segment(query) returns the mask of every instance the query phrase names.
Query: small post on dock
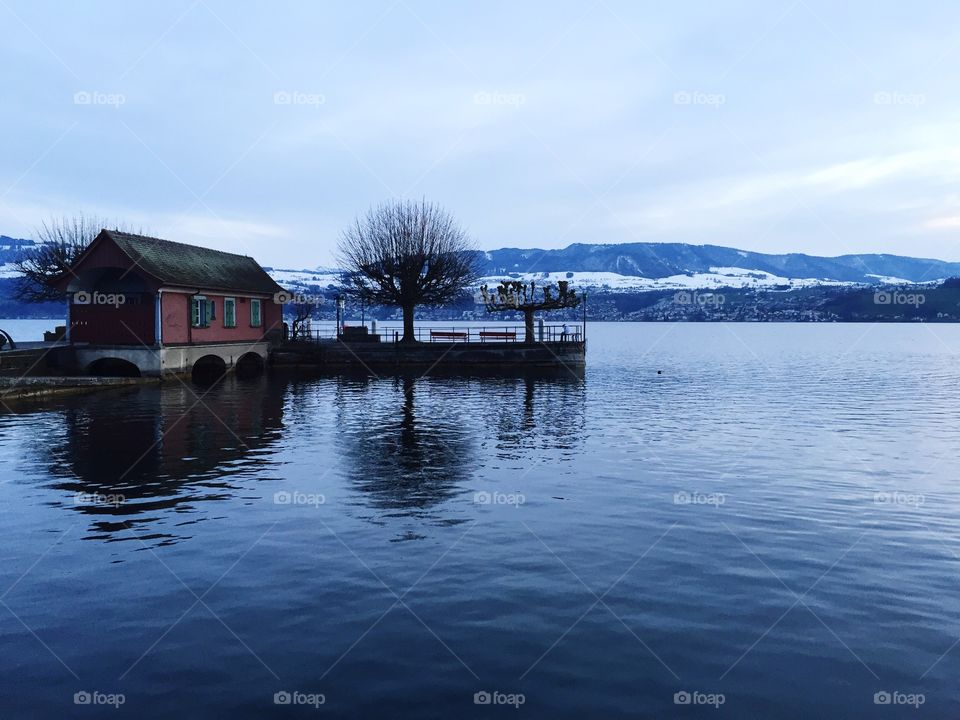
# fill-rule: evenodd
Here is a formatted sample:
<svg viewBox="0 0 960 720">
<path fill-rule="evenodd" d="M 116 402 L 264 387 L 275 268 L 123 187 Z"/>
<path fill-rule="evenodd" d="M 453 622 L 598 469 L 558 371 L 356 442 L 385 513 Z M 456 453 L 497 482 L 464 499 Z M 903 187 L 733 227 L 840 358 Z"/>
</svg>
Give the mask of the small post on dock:
<svg viewBox="0 0 960 720">
<path fill-rule="evenodd" d="M 583 294 L 583 306 L 582 313 L 583 331 L 583 335 L 582 339 L 584 343 L 586 339 L 587 312 L 587 301 L 588 295 L 585 291 Z"/>
<path fill-rule="evenodd" d="M 339 294 L 336 299 L 336 336 L 339 341 L 342 333 L 342 326 L 345 303 L 344 298 Z"/>
</svg>

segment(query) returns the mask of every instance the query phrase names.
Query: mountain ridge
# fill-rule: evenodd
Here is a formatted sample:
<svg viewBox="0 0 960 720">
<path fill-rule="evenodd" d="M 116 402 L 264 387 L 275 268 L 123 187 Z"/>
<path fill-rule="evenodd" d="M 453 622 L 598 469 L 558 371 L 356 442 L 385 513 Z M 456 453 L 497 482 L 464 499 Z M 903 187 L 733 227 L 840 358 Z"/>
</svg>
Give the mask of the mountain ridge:
<svg viewBox="0 0 960 720">
<path fill-rule="evenodd" d="M 611 272 L 627 276 L 653 279 L 685 274 L 706 273 L 717 267 L 734 267 L 763 272 L 786 278 L 803 278 L 876 284 L 882 279 L 893 278 L 909 282 L 922 282 L 960 275 L 960 262 L 882 253 L 845 254 L 831 257 L 799 253 L 772 254 L 741 250 L 733 247 L 705 244 L 636 242 L 619 244 L 597 244 L 575 243 L 561 249 L 539 249 L 503 248 L 483 252 L 484 275 L 554 272 Z"/>
</svg>

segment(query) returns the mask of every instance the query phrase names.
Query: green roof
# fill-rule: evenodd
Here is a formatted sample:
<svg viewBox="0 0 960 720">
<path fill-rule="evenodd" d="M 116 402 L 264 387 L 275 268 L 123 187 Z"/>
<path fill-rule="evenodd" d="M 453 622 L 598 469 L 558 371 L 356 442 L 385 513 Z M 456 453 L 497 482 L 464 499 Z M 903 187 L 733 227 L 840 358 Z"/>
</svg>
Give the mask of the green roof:
<svg viewBox="0 0 960 720">
<path fill-rule="evenodd" d="M 184 287 L 274 294 L 282 289 L 252 257 L 161 239 L 111 230 L 103 230 L 100 235 L 105 235 L 136 263 L 139 269 L 165 284 Z"/>
</svg>

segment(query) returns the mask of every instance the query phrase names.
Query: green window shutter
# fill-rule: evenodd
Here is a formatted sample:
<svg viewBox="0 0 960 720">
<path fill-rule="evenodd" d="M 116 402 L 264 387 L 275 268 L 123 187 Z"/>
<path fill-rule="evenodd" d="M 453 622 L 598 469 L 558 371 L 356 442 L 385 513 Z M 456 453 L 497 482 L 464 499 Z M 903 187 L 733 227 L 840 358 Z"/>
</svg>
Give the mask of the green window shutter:
<svg viewBox="0 0 960 720">
<path fill-rule="evenodd" d="M 212 303 L 202 296 L 194 296 L 192 299 L 192 307 L 191 320 L 194 327 L 202 328 L 208 326 L 211 315 L 211 311 Z"/>
<path fill-rule="evenodd" d="M 232 298 L 224 298 L 224 327 L 236 327 L 236 301 Z"/>
<path fill-rule="evenodd" d="M 258 299 L 252 299 L 250 308 L 251 312 L 251 325 L 258 328 L 261 324 L 261 301 Z"/>
</svg>

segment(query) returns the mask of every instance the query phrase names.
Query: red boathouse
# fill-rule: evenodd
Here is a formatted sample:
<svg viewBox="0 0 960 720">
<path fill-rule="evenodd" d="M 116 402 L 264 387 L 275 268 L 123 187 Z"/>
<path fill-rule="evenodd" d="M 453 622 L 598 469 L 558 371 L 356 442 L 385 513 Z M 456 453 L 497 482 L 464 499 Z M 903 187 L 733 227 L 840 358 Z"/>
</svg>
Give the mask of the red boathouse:
<svg viewBox="0 0 960 720">
<path fill-rule="evenodd" d="M 123 370 L 125 374 L 160 375 L 191 371 L 196 363 L 222 364 L 224 369 L 247 363 L 263 365 L 270 345 L 282 338 L 282 289 L 252 257 L 118 231 L 102 230 L 69 270 L 58 280 L 58 287 L 69 294 L 67 334 L 80 368 L 92 374 L 106 374 L 105 368 Z"/>
</svg>

